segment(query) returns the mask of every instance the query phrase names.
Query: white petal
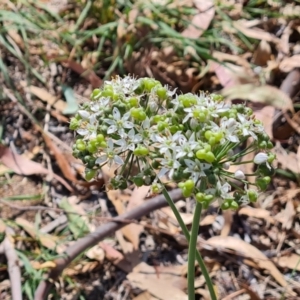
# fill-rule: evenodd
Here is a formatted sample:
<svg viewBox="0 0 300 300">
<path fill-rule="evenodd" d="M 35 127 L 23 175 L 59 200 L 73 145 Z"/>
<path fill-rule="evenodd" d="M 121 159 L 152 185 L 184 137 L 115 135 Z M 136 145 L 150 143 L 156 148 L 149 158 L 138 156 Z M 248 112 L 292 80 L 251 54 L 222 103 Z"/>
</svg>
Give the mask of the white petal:
<svg viewBox="0 0 300 300">
<path fill-rule="evenodd" d="M 188 168 L 192 169 L 193 168 L 195 164 L 192 160 L 188 159 L 184 159 L 184 161 Z"/>
<path fill-rule="evenodd" d="M 143 139 L 141 135 L 139 134 L 138 134 L 134 136 L 133 141 L 134 143 L 138 143 L 142 141 Z"/>
<path fill-rule="evenodd" d="M 81 117 L 83 119 L 88 119 L 90 115 L 89 112 L 88 112 L 84 110 L 79 110 L 78 113 Z"/>
<path fill-rule="evenodd" d="M 128 112 L 124 114 L 122 119 L 124 120 L 128 120 L 130 116 L 130 112 Z"/>
<path fill-rule="evenodd" d="M 117 127 L 114 125 L 110 125 L 112 126 L 108 127 L 107 132 L 107 134 L 109 134 L 113 133 L 117 131 Z"/>
<path fill-rule="evenodd" d="M 231 135 L 227 135 L 229 136 L 226 136 L 228 140 L 234 143 L 238 143 L 239 142 L 239 138 L 238 140 L 237 136 Z"/>
<path fill-rule="evenodd" d="M 160 178 L 164 176 L 169 170 L 168 168 L 163 167 L 159 172 L 157 176 L 159 177 L 157 178 Z"/>
<path fill-rule="evenodd" d="M 117 146 L 118 145 L 122 147 L 126 145 L 126 141 L 123 139 L 121 139 L 114 142 Z"/>
<path fill-rule="evenodd" d="M 115 155 L 114 157 L 114 161 L 115 163 L 120 165 L 124 164 L 124 163 L 123 159 L 119 156 Z"/>
<path fill-rule="evenodd" d="M 135 148 L 135 144 L 131 143 L 133 144 L 128 145 L 128 147 L 127 148 L 132 151 L 134 151 Z"/>
<path fill-rule="evenodd" d="M 108 148 L 111 150 L 113 150 L 114 147 L 112 139 L 109 139 L 108 142 Z"/>
<path fill-rule="evenodd" d="M 123 127 L 129 129 L 129 128 L 133 128 L 134 126 L 134 124 L 132 122 L 126 121 L 124 122 L 123 123 Z"/>
<path fill-rule="evenodd" d="M 268 155 L 266 153 L 260 152 L 262 153 L 259 153 L 255 156 L 253 162 L 254 160 L 254 163 L 259 165 L 267 162 L 268 159 Z"/>
<path fill-rule="evenodd" d="M 100 164 L 104 163 L 107 159 L 108 158 L 107 155 L 103 155 L 103 156 L 98 157 L 95 162 L 95 163 L 100 165 Z"/>
<path fill-rule="evenodd" d="M 148 117 L 143 121 L 142 126 L 145 130 L 146 129 L 150 127 L 150 121 Z"/>
<path fill-rule="evenodd" d="M 109 119 L 104 119 L 103 121 L 108 124 L 111 125 L 115 124 L 117 123 L 113 120 Z"/>
<path fill-rule="evenodd" d="M 114 107 L 113 110 L 113 116 L 115 120 L 120 120 L 121 117 L 120 112 L 118 108 Z"/>
<path fill-rule="evenodd" d="M 83 136 L 88 134 L 90 132 L 86 129 L 78 129 L 77 132 L 78 134 Z"/>
</svg>

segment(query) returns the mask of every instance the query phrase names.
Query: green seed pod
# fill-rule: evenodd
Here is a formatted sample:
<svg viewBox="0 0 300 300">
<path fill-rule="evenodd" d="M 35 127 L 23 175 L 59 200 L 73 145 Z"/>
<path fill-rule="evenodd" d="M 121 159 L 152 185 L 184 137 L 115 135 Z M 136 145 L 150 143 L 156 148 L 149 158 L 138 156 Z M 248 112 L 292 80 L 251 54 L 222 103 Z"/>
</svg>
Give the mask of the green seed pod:
<svg viewBox="0 0 300 300">
<path fill-rule="evenodd" d="M 140 187 L 144 185 L 144 180 L 142 174 L 139 174 L 135 176 L 134 175 L 133 180 L 134 184 L 138 187 Z"/>
<path fill-rule="evenodd" d="M 258 166 L 258 171 L 260 175 L 265 176 L 273 176 L 275 174 L 275 170 L 274 168 L 270 166 L 270 169 L 266 164 L 262 164 Z"/>
<path fill-rule="evenodd" d="M 207 175 L 208 182 L 212 185 L 215 186 L 217 183 L 217 179 L 215 174 L 211 172 L 210 171 L 209 175 Z"/>
</svg>

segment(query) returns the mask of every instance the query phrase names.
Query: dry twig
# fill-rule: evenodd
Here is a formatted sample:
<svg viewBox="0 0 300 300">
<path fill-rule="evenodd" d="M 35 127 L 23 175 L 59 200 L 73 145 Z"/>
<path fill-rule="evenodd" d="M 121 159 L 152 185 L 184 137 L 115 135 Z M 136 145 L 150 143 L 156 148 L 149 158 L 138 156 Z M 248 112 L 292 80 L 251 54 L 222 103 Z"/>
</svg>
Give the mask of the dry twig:
<svg viewBox="0 0 300 300">
<path fill-rule="evenodd" d="M 0 246 L 1 246 L 1 252 L 5 254 L 7 260 L 8 266 L 8 272 L 10 280 L 12 300 L 22 300 L 21 276 L 20 266 L 18 257 L 11 240 L 10 239 L 9 235 L 7 235 Z M 5 230 L 8 231 L 8 229 Z"/>
</svg>

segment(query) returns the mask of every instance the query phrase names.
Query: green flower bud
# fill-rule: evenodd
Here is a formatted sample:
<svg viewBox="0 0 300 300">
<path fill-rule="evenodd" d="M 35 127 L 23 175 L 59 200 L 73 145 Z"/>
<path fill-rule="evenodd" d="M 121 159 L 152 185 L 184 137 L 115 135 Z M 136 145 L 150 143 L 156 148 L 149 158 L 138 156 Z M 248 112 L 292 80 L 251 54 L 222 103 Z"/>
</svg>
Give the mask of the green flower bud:
<svg viewBox="0 0 300 300">
<path fill-rule="evenodd" d="M 258 195 L 256 191 L 254 190 L 250 190 L 250 188 L 247 192 L 248 197 L 250 202 L 252 202 L 252 203 L 257 201 L 258 197 Z"/>
<path fill-rule="evenodd" d="M 85 171 L 85 179 L 88 181 L 92 180 L 95 176 L 97 173 L 97 171 L 92 169 L 88 169 L 88 167 Z"/>
<path fill-rule="evenodd" d="M 231 207 L 231 202 L 234 200 L 230 199 L 225 199 L 221 205 L 221 209 L 224 210 L 230 209 Z"/>
<path fill-rule="evenodd" d="M 269 153 L 268 156 L 268 160 L 267 158 L 268 163 L 271 163 L 275 160 L 276 156 L 274 153 Z"/>
<path fill-rule="evenodd" d="M 156 89 L 156 93 L 159 98 L 163 100 L 165 100 L 167 97 L 167 89 L 164 87 L 159 87 Z"/>
<path fill-rule="evenodd" d="M 80 140 L 82 141 L 78 142 L 79 140 L 76 142 L 76 148 L 80 151 L 84 151 L 86 149 L 86 145 L 85 145 L 84 141 Z"/>
<path fill-rule="evenodd" d="M 190 180 L 185 181 L 184 185 L 186 189 L 193 190 L 195 186 L 195 185 L 194 181 L 190 179 Z"/>
<path fill-rule="evenodd" d="M 69 128 L 72 130 L 76 130 L 78 129 L 80 124 L 79 121 L 75 118 L 71 118 Z"/>
<path fill-rule="evenodd" d="M 100 98 L 101 96 L 101 90 L 99 89 L 94 89 L 92 93 L 90 98 L 92 99 L 90 100 L 96 100 Z"/>
<path fill-rule="evenodd" d="M 205 194 L 198 192 L 200 193 L 197 193 L 195 197 L 198 202 L 202 202 L 205 201 Z"/>
<path fill-rule="evenodd" d="M 133 180 L 134 184 L 138 187 L 140 187 L 144 185 L 144 180 L 142 175 L 140 174 L 139 174 L 135 176 L 134 175 Z"/>
<path fill-rule="evenodd" d="M 216 158 L 215 158 L 214 154 L 210 151 L 206 153 L 204 160 L 208 162 L 209 163 L 210 163 L 214 162 Z"/>
<path fill-rule="evenodd" d="M 133 152 L 134 155 L 139 156 L 147 156 L 149 153 L 149 151 L 146 147 L 139 145 Z"/>
<path fill-rule="evenodd" d="M 186 189 L 188 188 L 183 187 L 182 190 L 182 195 L 186 198 L 191 196 L 192 194 L 192 190 Z"/>
<path fill-rule="evenodd" d="M 239 208 L 239 204 L 237 202 L 233 200 L 232 202 L 231 200 L 230 207 L 232 209 L 237 210 Z"/>
<path fill-rule="evenodd" d="M 257 186 L 261 189 L 259 190 L 265 191 L 267 189 L 269 182 L 270 184 L 271 178 L 268 176 L 266 176 L 262 178 L 256 178 L 256 182 Z"/>
<path fill-rule="evenodd" d="M 207 152 L 205 149 L 201 149 L 196 152 L 196 156 L 197 158 L 202 160 L 205 159 Z"/>
<path fill-rule="evenodd" d="M 139 101 L 137 97 L 132 97 L 128 99 L 127 100 L 128 104 L 129 102 L 130 107 L 138 107 L 139 103 Z"/>
</svg>

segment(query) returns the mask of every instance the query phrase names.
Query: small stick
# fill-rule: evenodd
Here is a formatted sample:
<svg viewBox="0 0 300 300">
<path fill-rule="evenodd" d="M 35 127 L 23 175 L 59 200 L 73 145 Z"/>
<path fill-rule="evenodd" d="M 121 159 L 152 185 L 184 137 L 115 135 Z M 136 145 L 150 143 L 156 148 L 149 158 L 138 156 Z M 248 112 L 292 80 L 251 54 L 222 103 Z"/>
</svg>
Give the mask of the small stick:
<svg viewBox="0 0 300 300">
<path fill-rule="evenodd" d="M 5 255 L 7 260 L 8 266 L 8 272 L 10 280 L 12 300 L 22 300 L 21 276 L 20 266 L 19 261 L 19 259 L 12 243 L 9 237 L 7 235 L 1 245 L 3 248 L 3 252 Z"/>
</svg>

